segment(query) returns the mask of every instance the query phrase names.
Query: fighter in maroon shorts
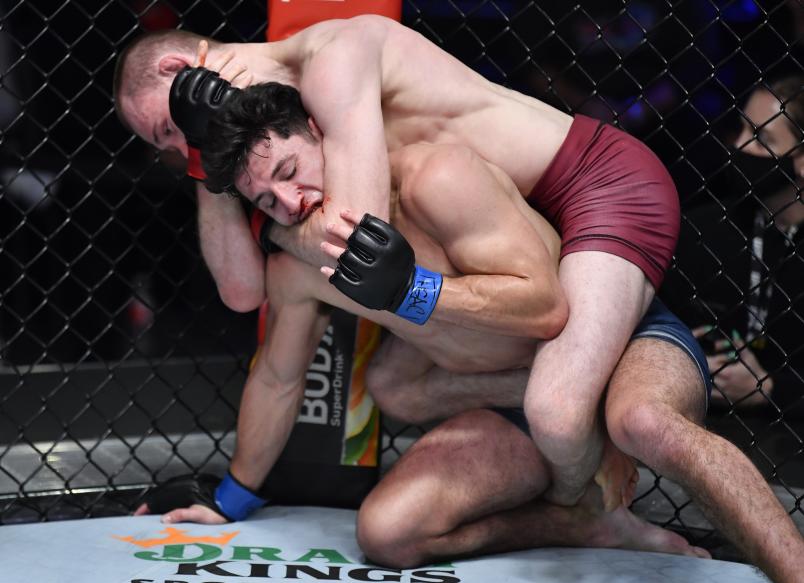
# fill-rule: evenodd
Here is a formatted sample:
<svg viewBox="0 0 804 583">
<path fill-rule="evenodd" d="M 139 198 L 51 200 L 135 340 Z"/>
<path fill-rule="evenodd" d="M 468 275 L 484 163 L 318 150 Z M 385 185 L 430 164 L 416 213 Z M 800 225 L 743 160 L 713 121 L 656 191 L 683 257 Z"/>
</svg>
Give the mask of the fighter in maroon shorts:
<svg viewBox="0 0 804 583">
<path fill-rule="evenodd" d="M 390 207 L 389 153 L 414 143 L 461 144 L 507 175 L 522 195 L 533 192 L 572 132 L 573 118 L 535 99 L 495 85 L 412 30 L 387 19 L 367 16 L 316 24 L 281 42 L 252 44 L 210 44 L 210 56 L 230 53 L 248 68 L 255 82 L 282 81 L 299 89 L 305 107 L 323 136 L 324 184 L 312 184 L 305 164 L 289 160 L 237 188 L 268 215 L 285 226 L 299 223 L 328 196 L 321 213 L 336 228 L 343 227 L 342 210 L 349 209 L 387 219 Z M 563 187 L 558 189 L 555 210 L 541 191 L 536 206 L 555 222 L 567 246 L 557 276 L 565 297 L 549 304 L 527 295 L 533 283 L 515 273 L 500 274 L 494 265 L 469 266 L 466 277 L 445 278 L 429 318 L 491 333 L 536 337 L 534 326 L 553 332 L 534 357 L 524 405 L 534 442 L 547 460 L 553 483 L 547 499 L 565 505 L 578 501 L 598 465 L 603 445 L 598 412 L 601 398 L 628 341 L 653 298 L 678 226 L 677 209 L 654 224 L 667 196 L 667 176 L 658 170 L 645 180 L 643 164 L 610 146 L 580 172 L 567 175 L 569 184 L 581 184 L 591 167 L 601 174 L 568 201 Z M 664 379 L 648 379 L 623 391 L 609 390 L 606 397 L 607 430 L 622 449 L 684 485 L 694 498 L 710 508 L 713 520 L 730 538 L 744 540 L 749 557 L 780 579 L 801 576 L 790 558 L 804 554 L 804 543 L 758 473 L 733 449 L 697 427 L 704 410 L 698 386 L 669 392 Z M 182 38 L 177 30 L 172 36 L 152 37 L 125 54 L 118 69 L 115 97 L 121 116 L 136 133 L 158 147 L 187 151 L 183 136 L 171 120 L 167 98 L 173 78 L 185 66 L 194 64 L 199 37 Z M 648 220 L 621 224 L 622 217 L 608 217 L 585 196 L 615 184 L 614 190 L 660 206 Z M 217 260 L 240 270 L 239 276 L 224 280 L 242 287 L 249 278 L 261 281 L 260 271 L 221 252 Z M 735 519 L 740 510 L 733 502 L 751 491 L 751 500 L 763 500 L 762 509 Z M 664 233 L 664 252 L 631 237 L 656 231 Z M 327 252 L 305 260 L 335 266 Z M 638 356 L 648 361 L 670 357 L 665 350 Z M 279 231 L 271 235 L 285 250 L 294 251 Z M 701 459 L 716 460 L 720 472 L 695 462 Z M 604 127 L 601 136 L 610 132 L 624 142 L 631 138 Z M 253 247 L 247 225 L 238 231 Z M 513 293 L 518 301 L 498 302 L 499 297 Z M 215 217 L 225 225 L 243 218 Z M 663 260 L 641 262 L 658 251 Z M 782 525 L 769 537 L 766 524 Z M 224 249 L 234 241 L 225 239 L 214 249 Z M 576 156 L 581 157 L 594 140 L 590 139 Z M 461 225 L 469 234 L 477 223 Z"/>
</svg>

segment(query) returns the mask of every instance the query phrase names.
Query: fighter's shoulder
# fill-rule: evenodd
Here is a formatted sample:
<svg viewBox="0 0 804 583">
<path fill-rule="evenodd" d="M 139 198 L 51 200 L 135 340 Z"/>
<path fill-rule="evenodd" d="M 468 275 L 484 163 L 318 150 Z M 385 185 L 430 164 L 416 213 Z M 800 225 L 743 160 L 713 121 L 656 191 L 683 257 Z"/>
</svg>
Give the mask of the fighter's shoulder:
<svg viewBox="0 0 804 583">
<path fill-rule="evenodd" d="M 484 160 L 470 148 L 459 144 L 416 143 L 406 146 L 393 154 L 397 167 L 402 188 L 401 195 L 409 197 L 413 200 L 430 198 L 427 194 L 435 191 L 454 190 L 455 185 L 464 179 L 468 170 L 474 165 L 486 164 Z"/>
<path fill-rule="evenodd" d="M 438 239 L 444 234 L 447 226 L 467 203 L 466 193 L 470 191 L 471 185 L 465 182 L 477 173 L 473 170 L 473 165 L 484 164 L 483 159 L 468 147 L 456 144 L 418 143 L 406 146 L 392 153 L 391 158 L 393 178 L 398 186 L 399 202 L 410 216 L 414 216 L 419 228 L 431 233 Z"/>
<path fill-rule="evenodd" d="M 378 15 L 360 15 L 347 19 L 334 19 L 315 24 L 305 29 L 297 35 L 298 40 L 304 43 L 313 54 L 350 43 L 364 43 L 370 40 L 383 40 L 390 30 L 401 25 L 392 19 Z"/>
</svg>

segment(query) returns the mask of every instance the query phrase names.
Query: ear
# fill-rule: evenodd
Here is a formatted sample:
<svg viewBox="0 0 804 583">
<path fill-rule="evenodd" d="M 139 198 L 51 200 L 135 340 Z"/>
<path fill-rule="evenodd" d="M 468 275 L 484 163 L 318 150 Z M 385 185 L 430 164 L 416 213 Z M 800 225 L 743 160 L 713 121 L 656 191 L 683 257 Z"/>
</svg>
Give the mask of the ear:
<svg viewBox="0 0 804 583">
<path fill-rule="evenodd" d="M 313 137 L 320 141 L 323 137 L 323 134 L 313 118 L 309 116 L 308 121 L 308 125 L 312 133 Z"/>
<path fill-rule="evenodd" d="M 159 74 L 164 76 L 173 77 L 186 66 L 191 66 L 192 62 L 184 55 L 176 53 L 171 53 L 161 57 L 158 63 Z"/>
</svg>

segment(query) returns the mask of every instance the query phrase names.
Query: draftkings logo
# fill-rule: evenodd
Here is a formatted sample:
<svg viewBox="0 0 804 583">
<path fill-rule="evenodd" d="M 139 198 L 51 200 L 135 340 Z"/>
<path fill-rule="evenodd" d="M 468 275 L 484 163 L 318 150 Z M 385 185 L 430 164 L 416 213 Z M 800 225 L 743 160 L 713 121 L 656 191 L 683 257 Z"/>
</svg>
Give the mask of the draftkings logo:
<svg viewBox="0 0 804 583">
<path fill-rule="evenodd" d="M 163 537 L 138 540 L 131 536 L 114 536 L 116 539 L 147 550 L 136 551 L 133 556 L 142 560 L 176 563 L 176 572 L 172 579 L 131 579 L 129 583 L 223 583 L 223 578 L 258 578 L 280 580 L 300 580 L 363 582 L 441 583 L 460 583 L 460 578 L 456 577 L 454 568 L 448 564 L 412 570 L 401 570 L 355 564 L 337 550 L 322 548 L 310 548 L 299 556 L 290 556 L 280 548 L 257 546 L 238 546 L 230 544 L 240 531 L 223 532 L 218 536 L 190 536 L 188 531 L 169 527 L 159 533 Z"/>
</svg>

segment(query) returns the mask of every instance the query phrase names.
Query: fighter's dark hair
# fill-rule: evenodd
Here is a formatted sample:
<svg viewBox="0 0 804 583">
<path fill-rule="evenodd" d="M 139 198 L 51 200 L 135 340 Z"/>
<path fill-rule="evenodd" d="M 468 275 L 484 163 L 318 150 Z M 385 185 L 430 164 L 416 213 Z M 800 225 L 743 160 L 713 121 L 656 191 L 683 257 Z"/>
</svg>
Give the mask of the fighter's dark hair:
<svg viewBox="0 0 804 583">
<path fill-rule="evenodd" d="M 303 106 L 299 92 L 293 87 L 274 82 L 250 86 L 231 100 L 209 121 L 206 144 L 202 148 L 202 164 L 207 177 L 204 185 L 213 193 L 227 192 L 237 194 L 234 182 L 239 173 L 246 170 L 247 158 L 250 151 L 260 140 L 269 139 L 269 131 L 284 139 L 297 134 L 313 139 L 308 121 L 309 117 Z"/>
</svg>

